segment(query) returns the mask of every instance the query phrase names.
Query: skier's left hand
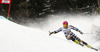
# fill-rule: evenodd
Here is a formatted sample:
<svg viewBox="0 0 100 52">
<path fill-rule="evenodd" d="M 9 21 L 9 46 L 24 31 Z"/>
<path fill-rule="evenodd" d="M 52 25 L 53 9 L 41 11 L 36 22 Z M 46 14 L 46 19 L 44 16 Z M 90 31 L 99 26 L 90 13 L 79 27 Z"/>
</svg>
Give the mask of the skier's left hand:
<svg viewBox="0 0 100 52">
<path fill-rule="evenodd" d="M 55 34 L 55 32 L 50 32 L 49 30 L 49 37 L 51 34 Z"/>
<path fill-rule="evenodd" d="M 53 33 L 49 32 L 49 36 Z"/>
<path fill-rule="evenodd" d="M 54 33 L 49 31 L 49 36 L 52 34 Z"/>
<path fill-rule="evenodd" d="M 83 32 L 79 31 L 81 32 L 79 33 L 83 35 Z"/>
</svg>

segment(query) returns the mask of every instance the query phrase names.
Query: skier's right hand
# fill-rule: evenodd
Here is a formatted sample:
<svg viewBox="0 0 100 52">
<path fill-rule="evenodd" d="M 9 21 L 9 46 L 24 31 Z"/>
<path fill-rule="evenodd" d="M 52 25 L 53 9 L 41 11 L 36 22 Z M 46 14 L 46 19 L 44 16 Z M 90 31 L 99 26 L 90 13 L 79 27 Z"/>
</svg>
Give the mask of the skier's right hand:
<svg viewBox="0 0 100 52">
<path fill-rule="evenodd" d="M 49 30 L 49 36 L 52 34 L 56 34 L 54 32 L 50 32 Z"/>
</svg>

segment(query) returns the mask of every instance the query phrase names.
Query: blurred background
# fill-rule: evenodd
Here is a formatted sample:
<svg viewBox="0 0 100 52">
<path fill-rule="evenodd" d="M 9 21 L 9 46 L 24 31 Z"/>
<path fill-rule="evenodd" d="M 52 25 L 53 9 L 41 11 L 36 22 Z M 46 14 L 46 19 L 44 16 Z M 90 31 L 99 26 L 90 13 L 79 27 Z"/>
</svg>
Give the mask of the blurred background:
<svg viewBox="0 0 100 52">
<path fill-rule="evenodd" d="M 13 0 L 15 1 L 12 0 L 11 10 L 10 15 L 10 20 L 20 24 L 22 24 L 20 23 L 24 24 L 30 21 L 40 21 L 40 20 L 45 18 L 49 15 L 60 14 L 67 14 L 65 13 L 70 14 L 68 13 L 73 14 L 77 14 L 82 13 L 86 15 L 88 14 L 91 15 L 95 13 L 99 14 L 100 12 L 100 8 L 99 10 L 100 5 L 99 0 Z M 9 6 L 5 4 L 0 4 L 0 15 L 7 17 L 7 14 Z M 31 19 L 33 20 L 28 20 Z"/>
</svg>

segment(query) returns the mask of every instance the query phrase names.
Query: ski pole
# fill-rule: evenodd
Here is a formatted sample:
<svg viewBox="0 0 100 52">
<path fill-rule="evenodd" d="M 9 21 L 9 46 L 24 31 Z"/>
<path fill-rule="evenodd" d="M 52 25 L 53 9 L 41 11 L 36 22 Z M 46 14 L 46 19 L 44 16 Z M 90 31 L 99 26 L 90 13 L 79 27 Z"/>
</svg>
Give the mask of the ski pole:
<svg viewBox="0 0 100 52">
<path fill-rule="evenodd" d="M 82 33 L 85 34 L 94 34 L 92 33 Z"/>
</svg>

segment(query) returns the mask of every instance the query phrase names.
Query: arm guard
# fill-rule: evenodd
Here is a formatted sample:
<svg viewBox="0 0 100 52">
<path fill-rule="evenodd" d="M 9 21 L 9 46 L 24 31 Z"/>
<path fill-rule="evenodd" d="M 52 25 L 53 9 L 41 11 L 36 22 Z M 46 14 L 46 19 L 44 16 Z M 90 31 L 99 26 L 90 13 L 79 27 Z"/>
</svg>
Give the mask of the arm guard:
<svg viewBox="0 0 100 52">
<path fill-rule="evenodd" d="M 63 30 L 60 28 L 57 30 L 53 32 L 55 33 L 57 33 Z"/>
<path fill-rule="evenodd" d="M 71 25 L 70 24 L 71 28 L 71 29 L 75 30 L 81 33 L 82 34 L 83 34 L 79 29 Z"/>
</svg>

